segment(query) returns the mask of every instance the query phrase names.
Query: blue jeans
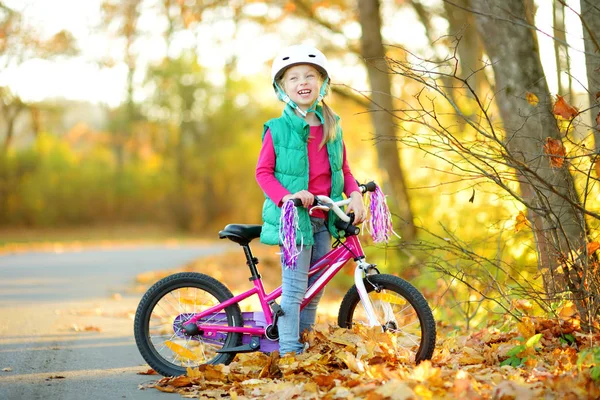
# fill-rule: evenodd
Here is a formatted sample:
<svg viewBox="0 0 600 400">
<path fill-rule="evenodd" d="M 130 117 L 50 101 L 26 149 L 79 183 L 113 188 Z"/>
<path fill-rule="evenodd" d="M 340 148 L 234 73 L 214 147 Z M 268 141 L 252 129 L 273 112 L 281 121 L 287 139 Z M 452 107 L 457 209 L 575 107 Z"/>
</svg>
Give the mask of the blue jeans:
<svg viewBox="0 0 600 400">
<path fill-rule="evenodd" d="M 317 293 L 306 307 L 300 312 L 300 306 L 303 300 L 307 287 L 313 283 L 320 276 L 322 272 L 314 275 L 308 279 L 308 271 L 311 264 L 317 261 L 331 249 L 331 236 L 327 228 L 326 219 L 311 217 L 314 239 L 314 246 L 304 246 L 298 258 L 296 271 L 282 267 L 282 293 L 281 306 L 285 314 L 278 319 L 278 323 L 280 354 L 285 354 L 291 352 L 302 353 L 303 345 L 299 342 L 301 332 L 312 329 L 315 323 L 317 306 L 323 294 L 324 289 Z"/>
</svg>

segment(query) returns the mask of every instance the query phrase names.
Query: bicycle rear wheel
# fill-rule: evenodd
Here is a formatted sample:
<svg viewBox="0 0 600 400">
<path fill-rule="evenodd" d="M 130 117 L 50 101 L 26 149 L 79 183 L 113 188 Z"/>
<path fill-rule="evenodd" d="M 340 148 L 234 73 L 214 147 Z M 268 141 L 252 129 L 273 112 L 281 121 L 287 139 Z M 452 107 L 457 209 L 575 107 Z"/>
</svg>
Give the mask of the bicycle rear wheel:
<svg viewBox="0 0 600 400">
<path fill-rule="evenodd" d="M 137 346 L 142 356 L 153 369 L 164 376 L 178 376 L 186 373 L 188 367 L 196 367 L 202 364 L 229 364 L 236 354 L 215 352 L 224 347 L 235 347 L 241 343 L 241 333 L 199 332 L 192 337 L 182 330 L 192 316 L 233 297 L 232 293 L 221 283 L 215 279 L 204 274 L 187 272 L 174 274 L 157 282 L 145 293 L 138 306 L 134 322 L 134 333 Z M 199 321 L 202 325 L 243 326 L 242 315 L 238 304 L 233 304 L 220 312 L 208 315 Z"/>
<path fill-rule="evenodd" d="M 436 326 L 431 310 L 424 297 L 416 288 L 406 281 L 396 276 L 383 274 L 370 275 L 364 279 L 364 284 L 374 308 L 376 316 L 383 330 L 393 336 L 400 358 L 417 363 L 432 357 L 435 346 L 436 336 Z M 360 300 L 355 284 L 346 294 L 341 304 L 338 319 L 339 327 L 350 328 L 355 324 L 362 324 L 369 327 L 368 317 Z"/>
</svg>

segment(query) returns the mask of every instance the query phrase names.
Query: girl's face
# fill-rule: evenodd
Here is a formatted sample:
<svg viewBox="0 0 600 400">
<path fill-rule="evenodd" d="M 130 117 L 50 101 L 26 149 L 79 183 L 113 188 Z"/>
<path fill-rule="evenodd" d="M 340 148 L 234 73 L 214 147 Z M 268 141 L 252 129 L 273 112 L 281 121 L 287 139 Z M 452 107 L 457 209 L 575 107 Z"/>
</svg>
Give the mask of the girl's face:
<svg viewBox="0 0 600 400">
<path fill-rule="evenodd" d="M 300 64 L 287 69 L 282 77 L 283 89 L 290 98 L 298 105 L 307 108 L 311 106 L 317 98 L 322 82 L 321 76 L 317 69 L 308 64 Z"/>
</svg>

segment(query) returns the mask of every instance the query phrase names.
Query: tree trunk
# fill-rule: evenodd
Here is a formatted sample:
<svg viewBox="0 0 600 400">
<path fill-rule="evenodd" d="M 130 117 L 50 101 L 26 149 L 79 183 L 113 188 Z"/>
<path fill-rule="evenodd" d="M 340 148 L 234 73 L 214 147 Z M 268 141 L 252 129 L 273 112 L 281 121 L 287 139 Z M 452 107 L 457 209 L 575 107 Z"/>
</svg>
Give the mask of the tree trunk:
<svg viewBox="0 0 600 400">
<path fill-rule="evenodd" d="M 459 77 L 466 78 L 473 73 L 483 67 L 483 51 L 482 44 L 475 26 L 475 22 L 473 14 L 452 5 L 444 1 L 444 8 L 449 26 L 449 35 L 461 38 L 457 50 L 459 61 L 460 73 Z M 480 94 L 480 88 L 485 84 L 489 85 L 485 74 L 479 73 L 475 73 L 469 81 L 475 92 Z M 463 7 L 468 7 L 468 0 L 456 0 L 456 3 Z M 467 96 L 471 95 L 467 92 Z"/>
<path fill-rule="evenodd" d="M 564 43 L 566 43 L 565 10 L 565 6 L 559 2 L 554 2 L 553 7 L 553 33 L 555 38 L 560 40 L 554 40 L 555 63 L 556 62 L 557 75 L 558 93 L 563 96 L 567 96 L 571 99 L 572 91 L 572 81 L 570 73 L 570 60 L 567 47 Z"/>
<path fill-rule="evenodd" d="M 583 18 L 584 26 L 583 25 L 584 45 L 586 53 L 586 65 L 588 84 L 589 101 L 591 110 L 592 121 L 592 125 L 596 125 L 595 119 L 600 111 L 600 15 L 600 6 L 596 0 L 580 0 L 581 4 L 581 14 Z M 597 126 L 593 129 L 595 142 L 595 151 L 600 153 L 600 128 Z"/>
<path fill-rule="evenodd" d="M 512 21 L 527 21 L 525 2 L 521 0 L 507 0 L 496 6 L 485 0 L 471 0 L 474 9 L 478 29 L 494 70 L 497 90 L 495 99 L 504 125 L 506 146 L 509 153 L 506 161 L 516 169 L 522 195 L 531 206 L 529 210 L 538 247 L 538 266 L 543 275 L 545 288 L 548 295 L 552 296 L 560 292 L 571 291 L 577 299 L 584 292 L 576 273 L 576 263 L 568 258 L 573 254 L 585 251 L 586 236 L 585 223 L 582 213 L 576 208 L 579 202 L 567 161 L 559 168 L 551 167 L 543 149 L 547 136 L 560 141 L 560 133 L 555 119 L 551 111 L 552 101 L 542 67 L 534 31 Z M 539 105 L 534 109 L 524 98 L 527 91 L 532 92 L 540 99 Z"/>
<path fill-rule="evenodd" d="M 383 180 L 384 188 L 388 190 L 392 201 L 391 208 L 398 213 L 404 222 L 401 230 L 404 239 L 411 240 L 417 237 L 408 193 L 403 172 L 401 168 L 393 117 L 388 110 L 393 110 L 390 77 L 381 35 L 382 27 L 378 0 L 358 0 L 359 21 L 362 29 L 361 44 L 361 53 L 366 62 L 370 84 L 372 90 L 370 114 L 376 133 L 376 146 L 379 167 L 388 175 Z"/>
</svg>

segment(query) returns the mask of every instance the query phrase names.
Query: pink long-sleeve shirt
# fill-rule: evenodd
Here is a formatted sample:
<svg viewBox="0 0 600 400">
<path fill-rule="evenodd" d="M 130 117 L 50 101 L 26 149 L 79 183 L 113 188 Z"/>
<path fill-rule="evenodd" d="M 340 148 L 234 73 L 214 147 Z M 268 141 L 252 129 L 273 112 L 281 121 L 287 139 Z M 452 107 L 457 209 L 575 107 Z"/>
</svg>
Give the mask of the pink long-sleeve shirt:
<svg viewBox="0 0 600 400">
<path fill-rule="evenodd" d="M 310 133 L 307 146 L 308 150 L 309 170 L 309 178 L 308 191 L 314 195 L 322 195 L 329 196 L 331 189 L 331 173 L 327 149 L 326 145 L 319 149 L 319 146 L 323 138 L 323 126 L 310 126 Z M 260 187 L 271 200 L 280 207 L 284 196 L 291 194 L 277 179 L 274 174 L 276 162 L 276 157 L 271 135 L 268 129 L 264 137 L 256 168 L 256 179 Z M 342 169 L 344 177 L 344 193 L 349 197 L 352 192 L 360 190 L 354 178 L 347 162 L 345 144 L 343 147 L 343 164 Z M 313 216 L 324 218 L 327 215 L 321 210 L 314 210 Z"/>
</svg>

